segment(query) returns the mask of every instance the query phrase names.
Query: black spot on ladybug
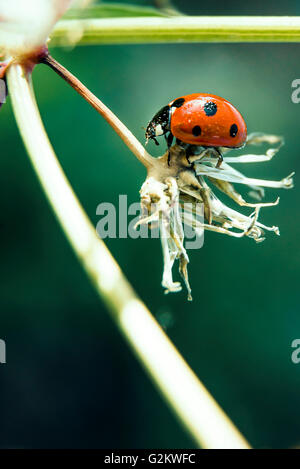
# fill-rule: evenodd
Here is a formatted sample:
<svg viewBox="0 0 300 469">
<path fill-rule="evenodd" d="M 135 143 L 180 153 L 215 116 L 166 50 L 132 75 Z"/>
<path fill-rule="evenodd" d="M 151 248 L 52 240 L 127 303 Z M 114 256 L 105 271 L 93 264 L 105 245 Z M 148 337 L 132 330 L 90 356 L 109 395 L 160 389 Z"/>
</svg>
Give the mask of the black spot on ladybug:
<svg viewBox="0 0 300 469">
<path fill-rule="evenodd" d="M 238 132 L 238 128 L 236 124 L 232 124 L 230 128 L 230 135 L 231 137 L 235 137 L 236 136 Z"/>
<path fill-rule="evenodd" d="M 217 110 L 217 107 L 216 103 L 212 102 L 206 102 L 204 106 L 204 110 L 206 115 L 208 116 L 212 116 L 216 114 Z"/>
<path fill-rule="evenodd" d="M 185 99 L 183 98 L 179 98 L 177 99 L 173 102 L 171 107 L 175 107 L 178 108 L 182 106 L 185 101 Z"/>
<path fill-rule="evenodd" d="M 196 137 L 201 135 L 201 127 L 197 125 L 193 127 L 192 132 L 195 137 L 196 135 Z"/>
<path fill-rule="evenodd" d="M 238 128 L 236 124 L 232 124 L 231 128 L 230 126 L 230 132 L 229 130 L 230 136 L 231 137 L 235 137 L 238 132 Z"/>
</svg>

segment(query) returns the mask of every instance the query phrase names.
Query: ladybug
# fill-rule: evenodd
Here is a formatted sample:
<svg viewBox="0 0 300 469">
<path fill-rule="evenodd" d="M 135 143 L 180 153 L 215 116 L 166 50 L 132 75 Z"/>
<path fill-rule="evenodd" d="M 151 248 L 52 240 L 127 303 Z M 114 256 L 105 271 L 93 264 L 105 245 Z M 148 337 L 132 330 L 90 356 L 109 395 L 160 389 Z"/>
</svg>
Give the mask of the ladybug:
<svg viewBox="0 0 300 469">
<path fill-rule="evenodd" d="M 239 148 L 244 145 L 247 137 L 247 130 L 245 122 L 242 116 L 239 112 L 228 100 L 211 94 L 199 93 L 194 93 L 175 99 L 158 111 L 153 118 L 148 124 L 146 130 L 146 144 L 150 138 L 158 145 L 156 137 L 164 135 L 167 142 L 168 150 L 171 146 L 175 137 L 176 143 L 186 150 L 186 156 L 189 163 L 189 156 L 199 154 L 203 148 L 211 148 L 213 153 L 218 154 L 218 159 L 217 168 L 221 165 L 223 159 L 221 151 L 221 147 L 235 148 Z"/>
</svg>

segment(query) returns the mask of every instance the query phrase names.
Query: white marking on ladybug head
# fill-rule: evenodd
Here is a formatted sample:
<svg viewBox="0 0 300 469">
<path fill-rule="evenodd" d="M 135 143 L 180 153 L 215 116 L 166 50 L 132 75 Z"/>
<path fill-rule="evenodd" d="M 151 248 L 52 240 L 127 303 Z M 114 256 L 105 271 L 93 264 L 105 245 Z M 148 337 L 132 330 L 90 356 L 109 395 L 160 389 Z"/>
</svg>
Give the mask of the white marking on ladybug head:
<svg viewBox="0 0 300 469">
<path fill-rule="evenodd" d="M 155 128 L 155 135 L 158 136 L 163 135 L 164 133 L 163 129 L 162 128 L 161 124 L 158 124 Z"/>
</svg>

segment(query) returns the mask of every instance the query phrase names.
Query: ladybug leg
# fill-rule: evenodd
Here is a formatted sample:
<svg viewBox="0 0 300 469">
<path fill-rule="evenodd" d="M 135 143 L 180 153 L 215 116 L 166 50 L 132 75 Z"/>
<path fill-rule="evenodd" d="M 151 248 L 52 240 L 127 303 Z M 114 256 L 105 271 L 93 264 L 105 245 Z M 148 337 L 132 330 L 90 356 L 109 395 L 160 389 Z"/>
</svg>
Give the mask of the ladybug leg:
<svg viewBox="0 0 300 469">
<path fill-rule="evenodd" d="M 176 144 L 180 146 L 185 152 L 186 159 L 190 167 L 191 165 L 192 167 L 193 163 L 189 158 L 193 156 L 197 155 L 197 146 L 191 144 L 187 144 L 183 142 L 178 139 L 176 139 Z M 197 160 L 199 157 L 200 156 L 197 156 Z"/>
<path fill-rule="evenodd" d="M 170 166 L 170 161 L 171 155 L 169 150 L 172 145 L 174 137 L 172 133 L 170 132 L 168 136 L 166 134 L 165 137 L 167 143 L 168 151 L 168 166 Z"/>
<path fill-rule="evenodd" d="M 173 141 L 174 137 L 172 133 L 170 132 L 168 136 L 166 138 L 168 149 L 172 146 Z"/>
<path fill-rule="evenodd" d="M 220 168 L 221 165 L 223 161 L 223 156 L 219 148 L 217 147 L 215 147 L 215 150 L 218 155 L 218 161 L 216 165 L 216 168 Z"/>
<path fill-rule="evenodd" d="M 186 154 L 186 158 L 190 166 L 192 166 L 194 162 L 201 158 L 201 154 L 204 152 L 200 150 L 202 147 L 196 145 L 188 144 L 185 148 Z"/>
<path fill-rule="evenodd" d="M 192 165 L 191 161 L 190 163 L 189 157 L 193 155 L 194 154 L 193 150 L 193 146 L 192 145 L 188 145 L 186 149 L 186 155 L 187 163 L 188 161 L 189 165 Z"/>
</svg>

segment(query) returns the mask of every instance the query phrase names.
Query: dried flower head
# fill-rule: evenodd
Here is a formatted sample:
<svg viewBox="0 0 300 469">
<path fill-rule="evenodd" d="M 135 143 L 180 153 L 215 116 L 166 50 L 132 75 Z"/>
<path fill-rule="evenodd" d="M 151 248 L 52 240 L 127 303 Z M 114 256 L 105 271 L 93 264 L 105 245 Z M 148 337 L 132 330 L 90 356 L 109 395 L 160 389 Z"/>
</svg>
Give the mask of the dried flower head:
<svg viewBox="0 0 300 469">
<path fill-rule="evenodd" d="M 293 173 L 279 181 L 266 180 L 250 178 L 233 168 L 230 164 L 243 163 L 256 163 L 270 161 L 284 143 L 282 137 L 256 133 L 248 136 L 246 145 L 258 145 L 265 143 L 272 146 L 263 154 L 249 154 L 237 156 L 227 156 L 231 149 L 223 148 L 224 160 L 220 167 L 216 167 L 218 159 L 210 148 L 203 148 L 199 155 L 189 156 L 189 164 L 186 158 L 185 150 L 178 145 L 174 145 L 166 154 L 157 159 L 157 164 L 148 170 L 148 176 L 140 191 L 143 215 L 138 224 L 149 224 L 157 221 L 160 226 L 164 263 L 164 268 L 162 284 L 166 293 L 180 291 L 181 287 L 180 283 L 173 281 L 172 270 L 175 260 L 179 259 L 179 270 L 184 280 L 188 293 L 188 299 L 192 300 L 187 271 L 189 259 L 184 244 L 184 232 L 183 225 L 188 225 L 193 227 L 196 233 L 202 234 L 203 229 L 217 232 L 238 238 L 246 236 L 253 239 L 257 242 L 262 242 L 266 231 L 272 231 L 279 236 L 279 228 L 275 226 L 267 226 L 259 221 L 260 210 L 264 207 L 276 206 L 279 202 L 279 198 L 272 202 L 260 202 L 264 196 L 264 187 L 289 189 L 293 187 Z M 213 185 L 232 199 L 240 206 L 251 208 L 251 213 L 247 215 L 232 209 L 222 202 L 213 191 Z M 247 202 L 236 189 L 235 184 L 241 184 L 250 189 L 249 196 L 257 200 L 254 204 Z M 205 220 L 199 219 L 199 206 L 203 209 Z M 191 209 L 180 211 L 180 207 L 187 203 Z"/>
</svg>

